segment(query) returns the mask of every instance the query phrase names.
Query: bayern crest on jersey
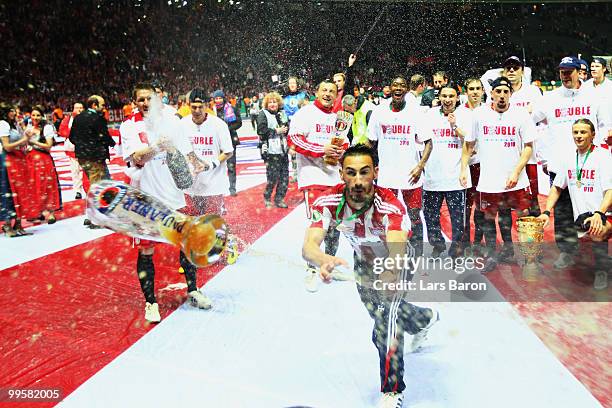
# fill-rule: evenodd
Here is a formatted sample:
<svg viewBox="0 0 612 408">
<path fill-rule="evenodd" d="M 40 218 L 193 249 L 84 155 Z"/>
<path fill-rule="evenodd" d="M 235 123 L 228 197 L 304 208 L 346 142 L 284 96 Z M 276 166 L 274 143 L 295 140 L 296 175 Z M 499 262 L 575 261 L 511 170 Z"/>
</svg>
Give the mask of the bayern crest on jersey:
<svg viewBox="0 0 612 408">
<path fill-rule="evenodd" d="M 319 211 L 315 210 L 313 210 L 311 216 L 311 220 L 314 224 L 322 219 L 322 215 Z"/>
</svg>

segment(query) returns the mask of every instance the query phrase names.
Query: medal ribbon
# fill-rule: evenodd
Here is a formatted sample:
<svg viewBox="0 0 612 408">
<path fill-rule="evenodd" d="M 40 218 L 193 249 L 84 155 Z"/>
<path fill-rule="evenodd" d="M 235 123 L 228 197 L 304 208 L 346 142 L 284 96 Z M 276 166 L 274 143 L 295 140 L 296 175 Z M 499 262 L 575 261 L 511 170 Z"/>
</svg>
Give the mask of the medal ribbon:
<svg viewBox="0 0 612 408">
<path fill-rule="evenodd" d="M 578 165 L 578 158 L 579 154 L 577 150 L 576 154 L 576 176 L 578 183 L 581 183 L 582 171 L 588 158 L 590 154 L 593 149 L 593 147 L 591 147 L 587 152 L 581 167 L 579 170 Z"/>
<path fill-rule="evenodd" d="M 354 220 L 360 216 L 369 209 L 372 203 L 371 199 L 365 206 L 358 210 L 350 216 L 346 220 L 340 219 L 340 214 L 346 202 L 345 195 L 344 191 L 341 200 L 337 207 L 336 212 L 336 223 L 341 224 L 344 220 L 349 222 Z"/>
</svg>

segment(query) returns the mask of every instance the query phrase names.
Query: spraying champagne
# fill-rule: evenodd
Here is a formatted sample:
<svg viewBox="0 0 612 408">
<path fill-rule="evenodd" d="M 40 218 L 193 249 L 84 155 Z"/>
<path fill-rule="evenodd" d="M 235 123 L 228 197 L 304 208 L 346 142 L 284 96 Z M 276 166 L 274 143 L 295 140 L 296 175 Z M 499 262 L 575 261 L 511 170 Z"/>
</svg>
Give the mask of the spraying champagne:
<svg viewBox="0 0 612 408">
<path fill-rule="evenodd" d="M 154 241 L 170 243 L 179 247 L 191 262 L 198 267 L 203 267 L 220 259 L 226 247 L 228 236 L 227 226 L 223 218 L 215 214 L 209 214 L 197 217 L 193 217 L 182 214 L 171 209 L 165 204 L 149 195 L 122 182 L 113 180 L 104 180 L 90 187 L 87 199 L 87 217 L 96 224 L 130 236 Z"/>
</svg>

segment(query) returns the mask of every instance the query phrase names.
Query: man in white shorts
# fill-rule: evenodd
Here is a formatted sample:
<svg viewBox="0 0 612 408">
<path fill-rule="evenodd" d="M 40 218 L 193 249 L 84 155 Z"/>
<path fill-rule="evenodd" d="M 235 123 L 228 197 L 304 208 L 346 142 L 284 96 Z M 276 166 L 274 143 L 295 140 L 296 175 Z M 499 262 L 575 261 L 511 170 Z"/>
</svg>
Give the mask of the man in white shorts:
<svg viewBox="0 0 612 408">
<path fill-rule="evenodd" d="M 337 96 L 337 89 L 335 84 L 326 80 L 318 84 L 315 102 L 303 107 L 294 115 L 290 124 L 288 143 L 297 154 L 298 188 L 304 193 L 307 215 L 310 220 L 310 205 L 322 191 L 340 182 L 338 159 L 350 144 L 346 136 L 339 146 L 331 142 L 335 134 L 336 115 L 333 111 L 333 106 Z M 338 246 L 340 232 L 331 227 L 325 238 L 325 253 L 335 256 Z M 319 280 L 317 276 L 317 270 L 309 265 L 305 281 L 306 289 L 311 292 L 317 292 Z"/>
<path fill-rule="evenodd" d="M 182 209 L 185 205 L 184 194 L 176 185 L 167 163 L 167 152 L 174 150 L 175 146 L 185 149 L 186 143 L 178 138 L 179 119 L 171 113 L 164 115 L 161 109 L 161 100 L 154 101 L 153 105 L 157 104 L 158 110 L 152 115 L 150 111 L 152 98 L 156 98 L 155 91 L 152 85 L 140 82 L 135 87 L 132 95 L 139 110 L 125 121 L 120 127 L 123 149 L 123 157 L 130 167 L 130 184 L 160 200 L 174 210 Z M 135 239 L 135 243 L 138 248 L 137 273 L 146 302 L 145 309 L 145 319 L 153 324 L 162 321 L 154 290 L 154 278 L 155 270 L 153 260 L 154 249 L 158 242 Z M 193 306 L 204 309 L 211 308 L 210 302 L 197 288 L 195 269 L 185 272 L 189 301 Z M 181 259 L 185 258 L 181 251 Z M 192 161 L 194 155 L 190 155 Z"/>
</svg>

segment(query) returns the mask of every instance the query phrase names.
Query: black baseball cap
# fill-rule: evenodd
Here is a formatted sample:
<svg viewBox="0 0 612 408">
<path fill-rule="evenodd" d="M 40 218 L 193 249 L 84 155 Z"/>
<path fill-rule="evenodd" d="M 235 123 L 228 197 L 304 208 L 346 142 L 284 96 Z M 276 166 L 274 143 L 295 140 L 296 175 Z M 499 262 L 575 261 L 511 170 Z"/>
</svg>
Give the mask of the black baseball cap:
<svg viewBox="0 0 612 408">
<path fill-rule="evenodd" d="M 513 89 L 511 84 L 509 80 L 505 77 L 498 77 L 490 83 L 491 87 L 492 91 L 493 90 L 498 87 L 502 86 L 506 86 L 507 87 L 512 91 Z"/>
<path fill-rule="evenodd" d="M 195 88 L 190 92 L 189 97 L 190 104 L 195 102 L 198 103 L 206 103 L 207 99 L 207 95 L 205 91 L 203 89 L 199 88 Z"/>
<path fill-rule="evenodd" d="M 605 58 L 601 57 L 593 57 L 591 62 L 594 63 L 598 63 L 602 65 L 605 69 L 607 66 L 607 62 Z"/>
</svg>

